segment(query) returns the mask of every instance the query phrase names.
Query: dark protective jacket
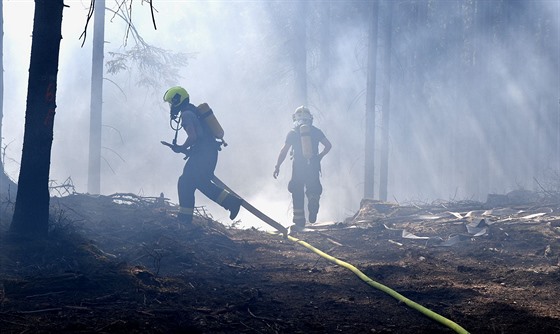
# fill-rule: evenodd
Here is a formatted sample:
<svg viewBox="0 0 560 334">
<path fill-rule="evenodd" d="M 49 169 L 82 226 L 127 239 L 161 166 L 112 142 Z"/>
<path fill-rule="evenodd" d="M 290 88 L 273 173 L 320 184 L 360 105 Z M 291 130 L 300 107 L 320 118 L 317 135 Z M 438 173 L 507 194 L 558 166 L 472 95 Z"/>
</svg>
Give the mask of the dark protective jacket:
<svg viewBox="0 0 560 334">
<path fill-rule="evenodd" d="M 293 169 L 299 169 L 304 168 L 308 165 L 308 161 L 304 158 L 302 150 L 301 137 L 298 126 L 289 132 L 286 137 L 286 143 L 292 146 Z M 319 169 L 319 162 L 317 158 L 319 146 L 320 141 L 325 137 L 324 133 L 318 128 L 312 125 L 310 134 L 312 147 L 313 157 L 310 162 L 317 162 L 312 164 Z"/>
</svg>

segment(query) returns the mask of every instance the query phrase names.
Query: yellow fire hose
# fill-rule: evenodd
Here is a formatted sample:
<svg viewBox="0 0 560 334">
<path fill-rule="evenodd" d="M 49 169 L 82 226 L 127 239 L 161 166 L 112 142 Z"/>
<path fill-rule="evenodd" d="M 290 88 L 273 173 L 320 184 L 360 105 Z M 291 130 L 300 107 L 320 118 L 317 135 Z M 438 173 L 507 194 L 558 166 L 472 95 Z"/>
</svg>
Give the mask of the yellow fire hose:
<svg viewBox="0 0 560 334">
<path fill-rule="evenodd" d="M 454 322 L 432 311 L 413 301 L 384 285 L 374 281 L 354 266 L 346 262 L 333 257 L 314 247 L 308 243 L 292 236 L 288 234 L 288 239 L 301 245 L 309 249 L 315 253 L 326 259 L 351 271 L 364 281 L 371 286 L 388 294 L 399 301 L 403 302 L 408 306 L 418 311 L 432 319 L 452 329 L 457 333 L 464 334 L 468 334 L 469 332 Z"/>
<path fill-rule="evenodd" d="M 316 248 L 304 241 L 289 235 L 287 229 L 283 226 L 266 215 L 244 200 L 243 201 L 242 206 L 269 225 L 273 227 L 278 231 L 281 232 L 284 237 L 307 248 L 326 259 L 351 271 L 364 281 L 369 285 L 388 294 L 399 301 L 403 302 L 408 306 L 418 311 L 432 319 L 452 329 L 457 333 L 464 334 L 468 334 L 470 333 L 454 322 L 432 311 L 413 301 L 384 285 L 374 281 L 354 266 L 348 263 L 331 256 Z M 213 181 L 226 189 L 231 193 L 241 198 L 219 179 L 215 176 Z"/>
</svg>

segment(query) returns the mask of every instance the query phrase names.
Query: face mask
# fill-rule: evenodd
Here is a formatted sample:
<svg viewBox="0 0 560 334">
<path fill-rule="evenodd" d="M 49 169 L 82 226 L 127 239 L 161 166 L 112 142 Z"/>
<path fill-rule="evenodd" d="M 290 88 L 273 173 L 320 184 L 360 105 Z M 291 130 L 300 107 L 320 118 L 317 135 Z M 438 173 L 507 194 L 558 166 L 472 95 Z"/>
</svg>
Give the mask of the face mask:
<svg viewBox="0 0 560 334">
<path fill-rule="evenodd" d="M 302 125 L 310 125 L 312 124 L 312 120 L 308 119 L 298 119 L 300 120 L 295 120 L 293 123 L 294 127 L 298 127 Z"/>
<path fill-rule="evenodd" d="M 174 106 L 170 106 L 170 117 L 172 120 L 176 120 L 180 111 L 180 108 L 178 106 L 172 107 Z"/>
</svg>

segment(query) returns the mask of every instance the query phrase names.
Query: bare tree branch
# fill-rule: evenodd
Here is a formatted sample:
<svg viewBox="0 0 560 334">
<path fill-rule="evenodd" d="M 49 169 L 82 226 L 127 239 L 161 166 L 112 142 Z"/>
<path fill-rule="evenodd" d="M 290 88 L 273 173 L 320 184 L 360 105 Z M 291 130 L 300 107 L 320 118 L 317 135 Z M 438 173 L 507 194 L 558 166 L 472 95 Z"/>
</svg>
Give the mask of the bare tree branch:
<svg viewBox="0 0 560 334">
<path fill-rule="evenodd" d="M 87 28 L 91 19 L 93 16 L 95 4 L 95 0 L 90 0 L 90 5 L 86 20 L 86 23 L 83 31 L 79 38 L 80 40 L 83 36 L 82 48 L 85 43 L 87 35 Z"/>
</svg>

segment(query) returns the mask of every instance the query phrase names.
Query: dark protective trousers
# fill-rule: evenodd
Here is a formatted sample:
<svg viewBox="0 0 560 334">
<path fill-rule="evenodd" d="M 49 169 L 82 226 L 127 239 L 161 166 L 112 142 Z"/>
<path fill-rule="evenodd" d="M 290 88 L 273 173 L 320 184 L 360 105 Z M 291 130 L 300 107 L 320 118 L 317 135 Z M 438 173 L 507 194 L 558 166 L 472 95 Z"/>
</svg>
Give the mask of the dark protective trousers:
<svg viewBox="0 0 560 334">
<path fill-rule="evenodd" d="M 306 221 L 304 208 L 305 196 L 307 196 L 308 206 L 309 222 L 314 223 L 316 219 L 319 209 L 319 200 L 323 190 L 320 181 L 320 162 L 316 159 L 311 159 L 311 161 L 296 161 L 294 158 L 292 169 L 292 177 L 288 185 L 288 191 L 292 194 L 293 210 L 294 214 L 293 223 L 299 226 L 304 226 Z"/>
<path fill-rule="evenodd" d="M 192 214 L 195 204 L 195 192 L 197 189 L 210 199 L 219 204 L 225 207 L 223 203 L 224 198 L 223 194 L 224 190 L 216 185 L 212 181 L 217 163 L 218 155 L 218 151 L 214 149 L 206 149 L 200 147 L 193 149 L 184 167 L 183 172 L 178 181 L 178 194 L 180 207 L 186 211 L 190 211 L 190 214 L 183 215 L 182 219 L 189 224 L 192 220 Z"/>
</svg>

